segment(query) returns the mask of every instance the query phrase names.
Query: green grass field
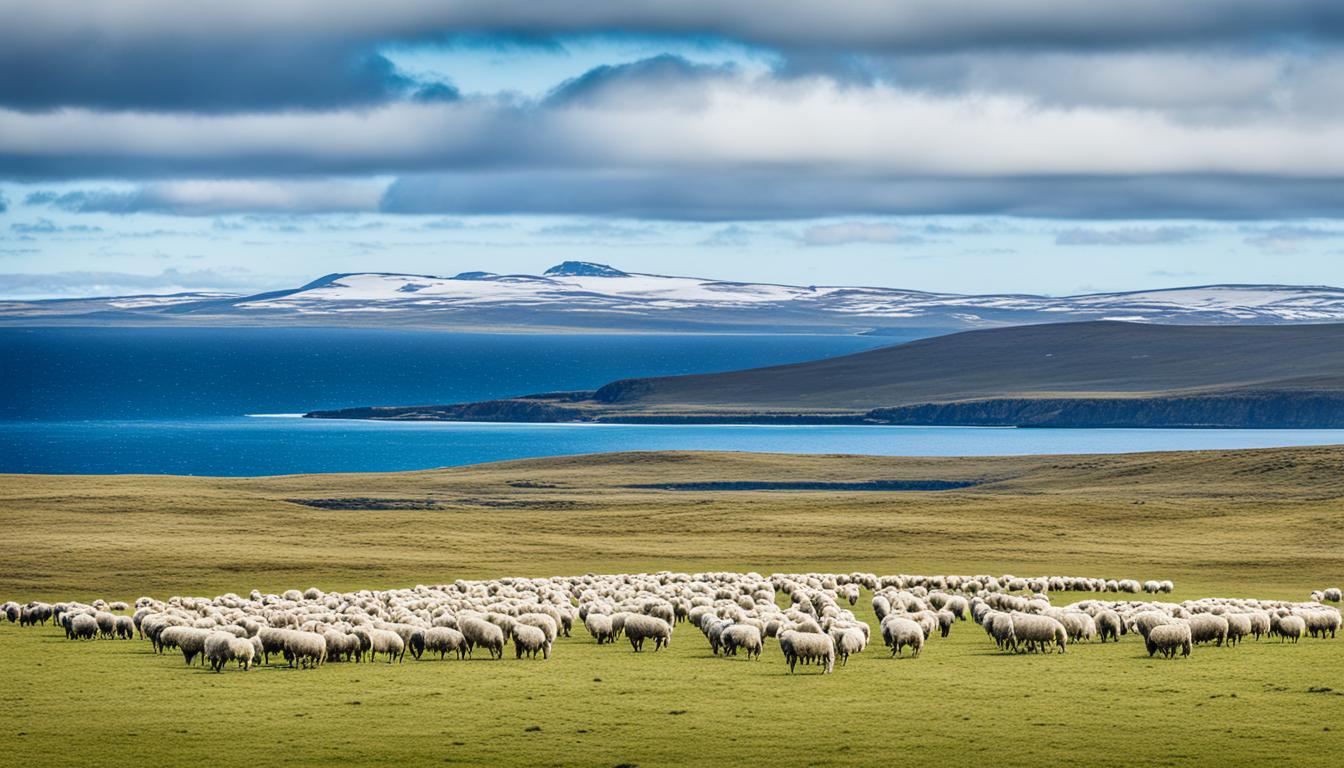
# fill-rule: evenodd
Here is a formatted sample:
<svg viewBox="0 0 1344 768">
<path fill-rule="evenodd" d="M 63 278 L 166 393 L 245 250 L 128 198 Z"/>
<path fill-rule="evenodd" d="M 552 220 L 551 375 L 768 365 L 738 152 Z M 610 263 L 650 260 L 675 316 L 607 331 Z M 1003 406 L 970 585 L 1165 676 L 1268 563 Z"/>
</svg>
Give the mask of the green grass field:
<svg viewBox="0 0 1344 768">
<path fill-rule="evenodd" d="M 1054 573 L 1175 580 L 1175 600 L 1215 595 L 1302 599 L 1312 589 L 1344 582 L 1344 448 L 1313 448 L 1242 452 L 994 459 L 915 459 L 704 454 L 631 454 L 530 461 L 420 473 L 239 479 L 155 477 L 0 477 L 0 600 L 122 598 L 318 586 L 326 590 L 404 586 L 480 577 L 680 569 Z M 974 624 L 962 623 L 945 639 L 933 638 L 919 660 L 888 659 L 879 641 L 832 676 L 789 674 L 772 640 L 760 661 L 714 658 L 697 629 L 681 624 L 668 651 L 635 655 L 626 644 L 598 647 L 582 633 L 559 641 L 551 661 L 409 661 L 402 664 L 330 664 L 314 672 L 269 668 L 215 675 L 151 653 L 146 641 L 70 643 L 56 629 L 0 624 L 0 646 L 8 663 L 0 696 L 0 733 L 18 764 L 291 765 L 873 765 L 878 764 L 1253 765 L 1318 762 L 1344 749 L 1344 639 L 1200 648 L 1187 660 L 1149 660 L 1138 641 L 1075 645 L 1063 656 L 1005 656 Z M 973 488 L 938 492 L 683 492 L 626 488 L 641 483 L 741 480 L 957 479 L 982 481 Z M 322 509 L 286 500 L 377 499 L 432 505 L 434 509 Z M 875 627 L 865 592 L 856 611 Z"/>
</svg>

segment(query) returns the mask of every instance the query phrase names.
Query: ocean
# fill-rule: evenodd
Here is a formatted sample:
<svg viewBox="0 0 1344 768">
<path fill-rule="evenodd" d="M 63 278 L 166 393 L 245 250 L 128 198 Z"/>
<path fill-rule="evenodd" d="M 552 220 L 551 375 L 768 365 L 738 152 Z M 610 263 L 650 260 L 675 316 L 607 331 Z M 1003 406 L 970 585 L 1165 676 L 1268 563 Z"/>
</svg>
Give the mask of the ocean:
<svg viewBox="0 0 1344 768">
<path fill-rule="evenodd" d="M 410 470 L 551 455 L 638 450 L 714 450 L 901 455 L 1065 454 L 1310 445 L 1344 442 L 1342 430 L 1044 430 L 936 427 L 391 423 L 299 419 L 304 411 L 362 405 L 447 403 L 537 392 L 592 388 L 621 377 L 677 374 L 787 363 L 864 350 L 899 340 L 852 336 L 514 335 L 344 329 L 174 328 L 0 329 L 0 357 L 6 364 L 0 387 L 0 472 L 238 475 Z"/>
</svg>

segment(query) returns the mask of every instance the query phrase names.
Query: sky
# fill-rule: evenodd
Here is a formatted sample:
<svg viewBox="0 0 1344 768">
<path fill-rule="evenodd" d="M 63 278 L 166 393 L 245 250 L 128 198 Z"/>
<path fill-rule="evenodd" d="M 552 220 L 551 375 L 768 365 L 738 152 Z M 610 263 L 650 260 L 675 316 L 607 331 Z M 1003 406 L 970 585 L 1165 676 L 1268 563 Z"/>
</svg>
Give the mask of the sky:
<svg viewBox="0 0 1344 768">
<path fill-rule="evenodd" d="M 1344 284 L 1344 4 L 1336 0 L 884 0 L 735 0 L 512 2 L 489 0 L 352 2 L 243 0 L 185 6 L 166 0 L 73 0 L 67 3 L 0 2 L 0 298 L 31 298 L 188 291 L 244 293 L 294 286 L 331 272 L 386 271 L 447 275 L 473 270 L 535 274 L 563 260 L 591 260 L 632 271 L 794 284 L 879 285 L 948 292 L 1065 294 L 1218 283 Z"/>
</svg>

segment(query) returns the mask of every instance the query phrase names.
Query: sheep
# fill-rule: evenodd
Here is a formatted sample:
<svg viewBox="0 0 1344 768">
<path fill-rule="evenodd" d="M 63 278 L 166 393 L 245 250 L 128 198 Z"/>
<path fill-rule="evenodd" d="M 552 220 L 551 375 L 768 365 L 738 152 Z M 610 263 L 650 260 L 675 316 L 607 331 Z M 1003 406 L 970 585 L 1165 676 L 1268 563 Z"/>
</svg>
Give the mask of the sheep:
<svg viewBox="0 0 1344 768">
<path fill-rule="evenodd" d="M 16 602 L 10 601 L 4 603 L 0 608 L 6 618 L 10 623 L 14 623 L 18 621 L 23 608 Z"/>
<path fill-rule="evenodd" d="M 221 672 L 226 664 L 230 661 L 237 661 L 244 671 L 250 670 L 254 654 L 254 648 L 252 642 L 248 639 L 240 638 L 230 633 L 222 632 L 213 632 L 207 638 L 204 647 L 204 655 L 215 672 Z"/>
<path fill-rule="evenodd" d="M 1183 621 L 1154 626 L 1150 629 L 1145 638 L 1145 645 L 1150 658 L 1160 651 L 1164 658 L 1172 658 L 1179 652 L 1181 656 L 1186 657 L 1190 655 L 1192 644 L 1192 636 L 1191 629 L 1188 623 Z"/>
<path fill-rule="evenodd" d="M 130 616 L 121 615 L 114 618 L 114 635 L 119 639 L 130 640 L 134 638 L 135 630 L 134 622 Z"/>
<path fill-rule="evenodd" d="M 1060 654 L 1066 652 L 1068 637 L 1067 630 L 1058 620 L 1043 615 L 1020 613 L 1012 613 L 1012 618 L 1014 635 L 1020 646 L 1024 644 L 1028 652 L 1046 652 L 1053 645 Z"/>
<path fill-rule="evenodd" d="M 1279 619 L 1277 631 L 1281 638 L 1281 641 L 1289 641 L 1296 644 L 1306 632 L 1306 622 L 1301 616 L 1289 615 Z"/>
<path fill-rule="evenodd" d="M 497 626 L 483 619 L 472 616 L 459 620 L 459 630 L 464 636 L 468 657 L 472 657 L 475 647 L 479 645 L 487 649 L 492 659 L 501 659 L 505 642 L 503 631 Z"/>
<path fill-rule="evenodd" d="M 1149 610 L 1140 612 L 1129 617 L 1127 623 L 1130 628 L 1146 639 L 1152 628 L 1172 622 L 1172 617 L 1161 611 Z"/>
<path fill-rule="evenodd" d="M 1012 618 L 1010 614 L 1001 612 L 996 612 L 990 616 L 986 626 L 986 631 L 995 641 L 998 649 L 1012 651 L 1017 649 L 1017 639 L 1014 631 Z"/>
<path fill-rule="evenodd" d="M 291 666 L 314 668 L 324 663 L 327 658 L 327 648 L 324 636 L 315 632 L 299 631 L 286 632 L 284 643 L 284 653 Z"/>
<path fill-rule="evenodd" d="M 1334 608 L 1323 608 L 1322 609 L 1305 611 L 1301 615 L 1305 622 L 1307 631 L 1311 636 L 1324 638 L 1328 634 L 1329 638 L 1334 638 L 1337 631 L 1341 625 L 1341 614 Z"/>
<path fill-rule="evenodd" d="M 328 661 L 361 661 L 363 652 L 363 646 L 361 640 L 358 636 L 333 629 L 329 629 L 322 633 L 327 646 L 327 655 Z"/>
<path fill-rule="evenodd" d="M 758 659 L 763 649 L 763 640 L 760 630 L 755 626 L 748 624 L 732 624 L 722 630 L 720 636 L 725 655 L 736 655 L 739 649 L 744 650 L 747 657 Z"/>
<path fill-rule="evenodd" d="M 896 656 L 902 655 L 904 648 L 908 647 L 912 650 L 911 658 L 918 657 L 924 645 L 925 635 L 919 624 L 907 618 L 892 615 L 883 621 L 881 627 L 884 643 L 891 648 L 891 655 Z"/>
<path fill-rule="evenodd" d="M 438 652 L 441 660 L 449 653 L 456 653 L 459 659 L 466 658 L 466 644 L 465 637 L 457 629 L 445 627 L 434 627 L 425 632 L 425 651 L 429 653 Z"/>
<path fill-rule="evenodd" d="M 659 618 L 650 615 L 632 614 L 625 619 L 624 632 L 632 647 L 635 652 L 640 652 L 646 639 L 653 638 L 655 642 L 654 652 L 669 645 L 672 632 L 671 625 Z"/>
<path fill-rule="evenodd" d="M 1077 611 L 1064 611 L 1057 619 L 1064 625 L 1070 641 L 1090 640 L 1096 636 L 1098 631 L 1095 621 L 1090 615 Z"/>
<path fill-rule="evenodd" d="M 956 619 L 954 614 L 950 611 L 946 610 L 939 610 L 936 615 L 940 634 L 940 637 L 946 638 Z"/>
<path fill-rule="evenodd" d="M 1190 630 L 1192 642 L 1196 644 L 1213 641 L 1220 647 L 1226 643 L 1228 634 L 1228 620 L 1222 616 L 1211 614 L 1196 614 L 1187 620 Z"/>
<path fill-rule="evenodd" d="M 521 614 L 516 618 L 516 622 L 529 625 L 542 630 L 546 636 L 548 644 L 553 643 L 559 633 L 559 624 L 553 617 L 545 613 L 534 612 Z"/>
<path fill-rule="evenodd" d="M 1223 618 L 1227 621 L 1227 628 L 1226 641 L 1229 646 L 1239 643 L 1246 636 L 1252 634 L 1252 623 L 1250 615 L 1246 614 L 1225 614 Z"/>
<path fill-rule="evenodd" d="M 1247 613 L 1250 623 L 1251 633 L 1258 642 L 1262 636 L 1270 635 L 1272 628 L 1272 622 L 1268 612 L 1261 610 L 1257 610 Z"/>
<path fill-rule="evenodd" d="M 1341 602 L 1342 596 L 1341 588 L 1335 587 L 1323 589 L 1323 600 L 1329 602 Z"/>
<path fill-rule="evenodd" d="M 840 660 L 842 666 L 847 665 L 847 660 L 850 655 L 862 652 L 866 645 L 866 640 L 862 632 L 855 628 L 833 628 L 831 633 L 836 655 Z"/>
<path fill-rule="evenodd" d="M 1105 609 L 1097 613 L 1093 618 L 1099 640 L 1104 644 L 1108 639 L 1118 642 L 1120 637 L 1124 630 L 1124 622 L 1115 610 Z"/>
<path fill-rule="evenodd" d="M 98 627 L 99 635 L 106 638 L 111 638 L 115 637 L 116 631 L 116 621 L 117 617 L 113 614 L 105 611 L 98 611 L 93 615 Z"/>
<path fill-rule="evenodd" d="M 532 625 L 519 622 L 514 625 L 512 635 L 517 659 L 522 659 L 525 653 L 529 658 L 535 658 L 539 651 L 544 659 L 548 659 L 551 645 L 544 630 Z"/>
<path fill-rule="evenodd" d="M 89 639 L 93 639 L 96 637 L 98 630 L 97 622 L 93 616 L 86 614 L 72 616 L 66 629 L 67 638 L 76 640 Z"/>
<path fill-rule="evenodd" d="M 370 642 L 369 651 L 370 662 L 376 660 L 377 654 L 382 653 L 386 658 L 388 663 L 404 659 L 406 647 L 405 642 L 399 634 L 390 630 L 380 629 L 374 629 L 366 630 Z"/>
<path fill-rule="evenodd" d="M 612 624 L 612 617 L 606 614 L 589 612 L 583 620 L 585 627 L 596 640 L 598 645 L 614 642 L 615 634 Z"/>
<path fill-rule="evenodd" d="M 833 672 L 835 657 L 834 643 L 829 636 L 821 633 L 803 632 L 789 630 L 780 634 L 779 638 L 781 651 L 789 665 L 790 673 L 794 672 L 797 664 L 800 660 L 806 663 L 817 661 L 822 668 L 822 675 Z"/>
<path fill-rule="evenodd" d="M 207 630 L 192 627 L 174 626 L 163 630 L 159 636 L 159 643 L 165 647 L 171 647 L 178 648 L 183 655 L 186 664 L 190 665 L 197 656 L 201 656 L 204 665 L 204 643 L 211 633 Z"/>
</svg>

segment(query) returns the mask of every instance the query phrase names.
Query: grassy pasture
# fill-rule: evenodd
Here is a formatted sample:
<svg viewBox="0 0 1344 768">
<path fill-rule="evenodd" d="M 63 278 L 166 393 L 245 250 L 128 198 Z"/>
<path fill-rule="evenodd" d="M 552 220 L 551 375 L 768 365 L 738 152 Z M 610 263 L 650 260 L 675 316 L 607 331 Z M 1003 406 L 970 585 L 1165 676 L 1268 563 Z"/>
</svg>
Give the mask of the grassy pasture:
<svg viewBox="0 0 1344 768">
<path fill-rule="evenodd" d="M 1314 448 L 1240 452 L 983 459 L 767 456 L 743 454 L 627 454 L 528 461 L 420 473 L 236 478 L 0 476 L 0 599 L 123 598 L 317 586 L 328 590 L 443 582 L 454 578 L 670 569 L 1061 573 L 1175 580 L 1178 600 L 1213 595 L 1303 599 L 1310 589 L 1344 582 L 1344 448 Z M 1064 656 L 1006 656 L 969 622 L 930 642 L 919 660 L 889 660 L 879 642 L 831 676 L 789 675 L 772 640 L 760 661 L 713 658 L 698 631 L 681 624 L 667 652 L 633 654 L 627 644 L 597 647 L 581 633 L 559 641 L 551 661 L 408 661 L 401 665 L 333 664 L 312 672 L 276 668 L 218 675 L 152 654 L 144 641 L 71 643 L 53 629 L 0 624 L 7 682 L 0 690 L 0 735 L 20 764 L 403 765 L 851 765 L 899 764 L 1240 765 L 1313 762 L 1344 749 L 1344 640 L 1264 641 L 1230 649 L 1198 647 L 1190 660 L 1150 661 L 1136 640 L 1075 646 Z M 857 482 L 879 479 L 976 480 L 977 487 L 941 492 L 697 492 L 632 489 L 628 485 L 719 480 Z M 339 504 L 431 507 L 382 510 L 314 507 L 292 499 Z M 856 611 L 875 626 L 865 593 Z"/>
</svg>

